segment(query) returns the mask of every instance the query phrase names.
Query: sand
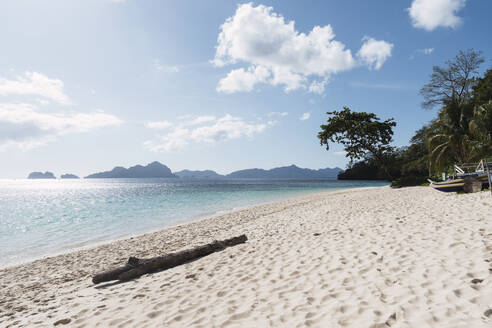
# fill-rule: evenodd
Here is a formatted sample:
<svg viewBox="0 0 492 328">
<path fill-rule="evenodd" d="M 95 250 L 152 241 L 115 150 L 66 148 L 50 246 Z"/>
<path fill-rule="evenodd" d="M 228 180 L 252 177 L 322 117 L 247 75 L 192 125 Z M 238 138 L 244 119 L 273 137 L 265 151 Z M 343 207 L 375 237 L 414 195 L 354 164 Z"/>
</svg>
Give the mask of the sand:
<svg viewBox="0 0 492 328">
<path fill-rule="evenodd" d="M 392 190 L 388 186 L 317 194 L 265 205 L 144 235 L 138 237 L 0 270 L 0 327 L 66 326 L 73 327 L 468 327 L 492 327 L 492 196 L 486 192 L 471 194 L 446 194 L 423 187 Z M 96 286 L 91 283 L 91 274 L 125 263 L 128 256 L 150 257 L 243 233 L 248 234 L 248 242 L 166 271 L 144 276 L 131 282 Z"/>
</svg>

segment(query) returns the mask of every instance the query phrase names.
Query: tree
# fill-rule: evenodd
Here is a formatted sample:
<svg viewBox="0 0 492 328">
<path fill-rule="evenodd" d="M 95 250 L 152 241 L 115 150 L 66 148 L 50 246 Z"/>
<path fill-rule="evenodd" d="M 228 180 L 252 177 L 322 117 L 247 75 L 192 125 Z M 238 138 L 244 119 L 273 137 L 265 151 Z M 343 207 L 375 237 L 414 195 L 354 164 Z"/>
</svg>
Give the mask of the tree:
<svg viewBox="0 0 492 328">
<path fill-rule="evenodd" d="M 423 177 L 432 176 L 428 166 L 429 160 L 428 145 L 427 141 L 430 130 L 430 125 L 426 125 L 421 128 L 415 132 L 414 136 L 410 139 L 410 144 L 405 150 L 402 155 L 402 163 L 401 174 L 404 176 L 419 176 Z"/>
<path fill-rule="evenodd" d="M 429 149 L 429 160 L 431 169 L 435 171 L 443 170 L 453 162 L 459 162 L 463 163 L 471 161 L 474 154 L 472 141 L 468 132 L 468 127 L 459 119 L 460 115 L 460 108 L 457 103 L 452 102 L 439 112 L 437 119 L 433 121 L 430 127 L 432 131 L 429 135 L 428 141 Z"/>
<path fill-rule="evenodd" d="M 492 101 L 492 69 L 488 69 L 485 73 L 483 78 L 478 78 L 475 85 L 473 87 L 473 98 L 475 105 L 479 106 L 486 104 L 490 101 Z"/>
<path fill-rule="evenodd" d="M 481 158 L 490 156 L 492 153 L 492 100 L 487 101 L 489 102 L 481 105 L 477 105 L 474 111 L 474 115 L 470 121 L 469 127 L 471 135 L 474 137 L 474 144 L 476 152 L 477 157 Z"/>
<path fill-rule="evenodd" d="M 472 88 L 475 84 L 475 80 L 474 76 L 478 74 L 478 68 L 485 61 L 481 56 L 481 52 L 470 49 L 465 52 L 460 50 L 454 60 L 448 60 L 445 67 L 433 66 L 433 72 L 430 78 L 430 82 L 425 85 L 420 91 L 424 99 L 422 106 L 427 109 L 431 109 L 438 105 L 442 106 L 447 104 L 451 101 L 456 101 L 459 106 L 470 98 Z"/>
<path fill-rule="evenodd" d="M 453 162 L 467 162 L 473 159 L 475 154 L 475 143 L 470 133 L 470 121 L 474 114 L 474 103 L 472 91 L 477 81 L 476 77 L 480 64 L 484 62 L 480 52 L 469 50 L 465 52 L 460 51 L 454 60 L 448 60 L 445 67 L 434 66 L 429 83 L 424 86 L 420 92 L 424 97 L 423 108 L 432 108 L 440 104 L 438 118 L 429 126 L 433 131 L 428 140 L 430 167 L 436 170 L 442 169 Z"/>
<path fill-rule="evenodd" d="M 397 125 L 393 118 L 382 121 L 373 113 L 361 112 L 352 112 L 348 107 L 344 107 L 342 111 L 326 112 L 330 116 L 327 121 L 327 124 L 321 125 L 321 131 L 317 134 L 321 145 L 325 145 L 328 151 L 330 142 L 343 144 L 346 156 L 350 158 L 351 164 L 355 160 L 359 160 L 369 155 L 373 157 L 377 164 L 381 166 L 390 180 L 393 180 L 388 166 L 388 162 L 393 151 L 393 147 L 390 146 L 393 134 L 393 127 Z"/>
</svg>

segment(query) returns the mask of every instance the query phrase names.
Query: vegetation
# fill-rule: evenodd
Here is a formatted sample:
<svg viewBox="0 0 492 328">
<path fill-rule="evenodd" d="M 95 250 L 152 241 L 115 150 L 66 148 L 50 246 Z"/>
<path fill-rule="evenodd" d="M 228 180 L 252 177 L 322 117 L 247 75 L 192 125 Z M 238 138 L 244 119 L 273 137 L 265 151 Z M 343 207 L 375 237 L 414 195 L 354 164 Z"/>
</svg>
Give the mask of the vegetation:
<svg viewBox="0 0 492 328">
<path fill-rule="evenodd" d="M 327 150 L 329 150 L 329 142 L 336 142 L 344 145 L 346 156 L 350 158 L 351 162 L 370 156 L 376 164 L 380 166 L 384 171 L 389 179 L 392 179 L 388 163 L 394 148 L 389 145 L 392 140 L 393 131 L 392 128 L 397 125 L 392 118 L 382 121 L 373 113 L 359 112 L 353 112 L 348 107 L 344 107 L 342 111 L 326 112 L 330 116 L 327 121 L 327 124 L 321 125 L 321 131 L 317 134 L 321 145 L 325 145 Z"/>
<path fill-rule="evenodd" d="M 437 117 L 415 132 L 408 147 L 396 148 L 391 145 L 392 128 L 397 124 L 391 119 L 381 122 L 375 114 L 351 112 L 346 106 L 342 112 L 329 112 L 330 117 L 326 125 L 322 125 L 318 137 L 328 150 L 328 142 L 337 142 L 343 144 L 350 160 L 347 170 L 339 175 L 339 179 L 385 179 L 392 180 L 394 186 L 420 185 L 425 182 L 427 177 L 439 176 L 441 172 L 449 172 L 455 163 L 476 162 L 483 158 L 492 156 L 492 69 L 487 70 L 481 78 L 479 74 L 479 67 L 484 61 L 480 52 L 469 50 L 459 52 L 455 58 L 446 62 L 443 67 L 435 66 L 428 82 L 420 91 L 424 99 L 422 107 L 426 109 L 438 108 Z"/>
</svg>

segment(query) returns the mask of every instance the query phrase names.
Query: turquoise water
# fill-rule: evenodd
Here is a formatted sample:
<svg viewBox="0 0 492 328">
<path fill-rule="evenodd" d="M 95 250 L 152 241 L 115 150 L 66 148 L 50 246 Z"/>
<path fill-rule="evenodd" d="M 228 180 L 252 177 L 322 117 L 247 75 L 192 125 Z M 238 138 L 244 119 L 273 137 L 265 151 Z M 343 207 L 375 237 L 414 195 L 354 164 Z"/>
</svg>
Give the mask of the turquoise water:
<svg viewBox="0 0 492 328">
<path fill-rule="evenodd" d="M 322 180 L 298 181 L 229 180 L 205 181 L 189 181 L 178 179 L 100 179 L 96 180 L 0 180 L 0 250 L 1 266 L 24 262 L 36 258 L 123 237 L 151 231 L 160 228 L 253 205 L 315 192 L 350 188 L 385 185 L 381 182 Z"/>
</svg>

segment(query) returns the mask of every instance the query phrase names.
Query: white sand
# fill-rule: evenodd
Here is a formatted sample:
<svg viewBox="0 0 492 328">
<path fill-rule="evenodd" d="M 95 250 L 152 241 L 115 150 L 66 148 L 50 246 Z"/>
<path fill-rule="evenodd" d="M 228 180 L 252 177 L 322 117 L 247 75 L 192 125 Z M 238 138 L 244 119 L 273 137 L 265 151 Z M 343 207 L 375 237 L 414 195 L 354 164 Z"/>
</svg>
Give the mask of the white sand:
<svg viewBox="0 0 492 328">
<path fill-rule="evenodd" d="M 492 196 L 486 192 L 462 195 L 442 193 L 423 187 L 392 190 L 387 187 L 319 194 L 257 207 L 89 249 L 0 270 L 0 326 L 51 326 L 60 319 L 69 319 L 69 327 L 376 327 L 492 327 L 492 276 Z M 173 269 L 142 277 L 130 282 L 97 289 L 91 282 L 91 274 L 124 263 L 129 255 L 148 257 L 232 236 L 247 233 L 248 242 Z"/>
</svg>

